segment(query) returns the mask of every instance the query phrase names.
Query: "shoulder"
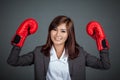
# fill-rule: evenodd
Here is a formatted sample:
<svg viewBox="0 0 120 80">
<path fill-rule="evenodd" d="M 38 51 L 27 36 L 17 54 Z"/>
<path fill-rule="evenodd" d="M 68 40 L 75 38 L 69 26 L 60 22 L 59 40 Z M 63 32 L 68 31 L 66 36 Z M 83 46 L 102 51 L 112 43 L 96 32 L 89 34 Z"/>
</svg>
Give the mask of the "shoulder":
<svg viewBox="0 0 120 80">
<path fill-rule="evenodd" d="M 36 46 L 34 50 L 34 54 L 37 55 L 43 55 L 43 53 L 41 51 L 42 46 Z"/>
<path fill-rule="evenodd" d="M 41 50 L 42 46 L 37 46 L 36 45 L 35 50 Z"/>
<path fill-rule="evenodd" d="M 81 46 L 79 46 L 79 55 L 77 56 L 87 56 L 85 55 L 89 53 Z"/>
<path fill-rule="evenodd" d="M 79 49 L 79 53 L 83 53 L 85 51 L 83 47 L 79 46 L 78 49 Z"/>
<path fill-rule="evenodd" d="M 77 57 L 71 60 L 75 61 L 73 62 L 75 63 L 79 62 L 81 65 L 83 63 L 84 65 L 85 59 L 85 53 L 83 47 L 79 46 L 80 47 L 76 47 L 79 49 L 79 53 Z"/>
</svg>

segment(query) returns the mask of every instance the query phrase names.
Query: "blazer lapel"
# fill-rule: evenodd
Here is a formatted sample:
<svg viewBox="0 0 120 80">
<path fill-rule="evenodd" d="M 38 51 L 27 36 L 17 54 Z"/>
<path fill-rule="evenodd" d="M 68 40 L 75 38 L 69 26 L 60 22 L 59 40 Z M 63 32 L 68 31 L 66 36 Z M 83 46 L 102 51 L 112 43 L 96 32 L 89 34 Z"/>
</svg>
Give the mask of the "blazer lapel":
<svg viewBox="0 0 120 80">
<path fill-rule="evenodd" d="M 73 67 L 73 63 L 71 59 L 69 58 L 68 59 L 69 70 L 70 76 L 72 79 Z"/>
<path fill-rule="evenodd" d="M 46 76 L 49 64 L 50 58 L 49 56 L 44 56 L 44 63 L 46 64 L 44 64 L 45 76 Z"/>
</svg>

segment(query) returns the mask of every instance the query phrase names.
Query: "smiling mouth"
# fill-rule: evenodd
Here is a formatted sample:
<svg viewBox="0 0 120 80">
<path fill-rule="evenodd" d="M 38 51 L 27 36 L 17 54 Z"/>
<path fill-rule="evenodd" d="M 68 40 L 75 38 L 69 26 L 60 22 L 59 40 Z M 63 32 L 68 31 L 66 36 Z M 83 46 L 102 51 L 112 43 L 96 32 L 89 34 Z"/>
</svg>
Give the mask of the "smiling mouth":
<svg viewBox="0 0 120 80">
<path fill-rule="evenodd" d="M 58 41 L 62 40 L 62 38 L 60 37 L 55 37 L 55 40 Z"/>
</svg>

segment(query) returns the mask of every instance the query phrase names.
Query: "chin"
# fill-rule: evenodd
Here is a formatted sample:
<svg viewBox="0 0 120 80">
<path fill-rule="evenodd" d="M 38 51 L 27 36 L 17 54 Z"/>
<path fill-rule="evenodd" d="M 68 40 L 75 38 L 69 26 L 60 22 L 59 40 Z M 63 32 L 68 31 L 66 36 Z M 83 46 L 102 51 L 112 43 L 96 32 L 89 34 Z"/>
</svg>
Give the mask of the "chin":
<svg viewBox="0 0 120 80">
<path fill-rule="evenodd" d="M 53 44 L 55 45 L 63 45 L 64 43 L 57 42 L 55 43 Z"/>
</svg>

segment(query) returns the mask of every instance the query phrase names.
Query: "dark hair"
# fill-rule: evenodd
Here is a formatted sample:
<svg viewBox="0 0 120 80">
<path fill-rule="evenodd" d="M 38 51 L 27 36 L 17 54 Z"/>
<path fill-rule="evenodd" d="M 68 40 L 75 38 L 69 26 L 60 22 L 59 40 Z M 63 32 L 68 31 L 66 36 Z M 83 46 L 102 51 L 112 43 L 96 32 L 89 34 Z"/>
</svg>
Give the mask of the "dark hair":
<svg viewBox="0 0 120 80">
<path fill-rule="evenodd" d="M 78 49 L 79 46 L 76 41 L 75 37 L 74 26 L 73 22 L 69 17 L 63 15 L 55 17 L 49 26 L 48 33 L 47 41 L 45 45 L 42 46 L 41 52 L 42 52 L 47 56 L 51 55 L 50 54 L 50 50 L 53 44 L 52 40 L 51 39 L 50 34 L 51 30 L 52 30 L 60 25 L 60 24 L 65 23 L 66 25 L 66 27 L 68 31 L 67 30 L 68 34 L 68 38 L 65 43 L 65 47 L 68 51 L 68 54 L 71 59 L 73 59 L 77 57 L 79 53 L 79 47 Z"/>
</svg>

